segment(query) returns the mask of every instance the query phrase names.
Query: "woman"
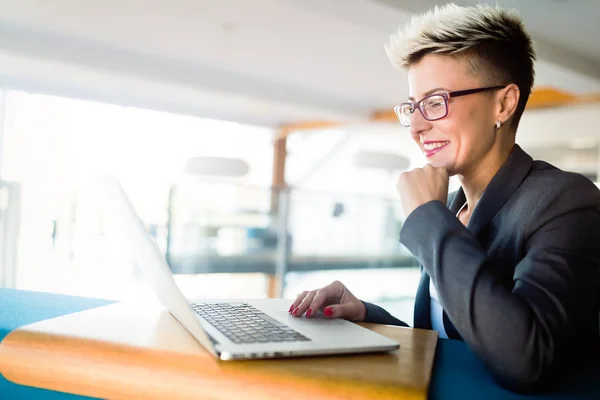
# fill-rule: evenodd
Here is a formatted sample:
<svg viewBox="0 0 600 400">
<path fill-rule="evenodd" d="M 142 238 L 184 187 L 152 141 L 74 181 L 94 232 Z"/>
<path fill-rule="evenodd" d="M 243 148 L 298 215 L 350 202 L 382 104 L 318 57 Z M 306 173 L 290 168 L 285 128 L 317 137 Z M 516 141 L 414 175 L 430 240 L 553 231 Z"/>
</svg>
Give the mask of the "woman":
<svg viewBox="0 0 600 400">
<path fill-rule="evenodd" d="M 464 8 L 449 4 L 413 19 L 404 31 L 394 36 L 386 49 L 393 64 L 408 70 L 410 98 L 395 109 L 401 124 L 410 127 L 410 134 L 428 159 L 428 166 L 401 174 L 397 185 L 406 219 L 399 239 L 422 264 L 422 274 L 415 305 L 414 327 L 439 330 L 441 337 L 465 340 L 502 384 L 515 390 L 532 390 L 549 381 L 560 367 L 568 368 L 573 357 L 598 338 L 598 297 L 600 254 L 600 192 L 590 181 L 580 175 L 564 172 L 544 162 L 534 161 L 515 142 L 516 131 L 533 85 L 535 56 L 531 40 L 517 14 L 486 6 Z M 339 281 L 318 290 L 302 292 L 289 309 L 296 318 L 304 314 L 309 318 L 322 309 L 325 316 L 387 324 L 406 325 L 379 307 L 359 300 Z M 462 188 L 448 197 L 448 179 L 457 174 Z"/>
</svg>

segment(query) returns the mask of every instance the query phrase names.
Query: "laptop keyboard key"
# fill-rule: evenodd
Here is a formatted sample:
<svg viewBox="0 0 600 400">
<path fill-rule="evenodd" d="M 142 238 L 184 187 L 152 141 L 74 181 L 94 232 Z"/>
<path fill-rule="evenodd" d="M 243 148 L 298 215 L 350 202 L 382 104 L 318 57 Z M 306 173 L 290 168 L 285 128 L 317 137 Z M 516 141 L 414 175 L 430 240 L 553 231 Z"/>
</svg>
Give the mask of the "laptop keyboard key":
<svg viewBox="0 0 600 400">
<path fill-rule="evenodd" d="M 257 343 L 280 342 L 311 341 L 308 338 L 279 321 L 267 315 L 249 304 L 241 303 L 197 303 L 190 306 L 194 311 L 214 327 L 230 339 L 234 343 Z"/>
</svg>

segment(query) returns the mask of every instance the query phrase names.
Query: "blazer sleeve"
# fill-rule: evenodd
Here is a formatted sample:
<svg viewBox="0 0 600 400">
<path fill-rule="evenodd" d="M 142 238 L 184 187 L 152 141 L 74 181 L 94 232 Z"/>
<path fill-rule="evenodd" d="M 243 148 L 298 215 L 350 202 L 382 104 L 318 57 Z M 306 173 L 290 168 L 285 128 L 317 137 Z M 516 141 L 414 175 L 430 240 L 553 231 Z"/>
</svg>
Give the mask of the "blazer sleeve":
<svg viewBox="0 0 600 400">
<path fill-rule="evenodd" d="M 394 325 L 408 327 L 408 324 L 394 317 L 382 308 L 376 305 L 362 301 L 366 308 L 366 314 L 364 322 L 377 323 L 377 324 Z"/>
<path fill-rule="evenodd" d="M 530 391 L 548 380 L 555 365 L 560 363 L 559 359 L 576 340 L 576 330 L 597 311 L 598 266 L 600 262 L 600 214 L 593 208 L 574 209 L 549 218 L 530 233 L 525 250 L 526 255 L 515 268 L 512 283 L 494 273 L 503 267 L 493 263 L 472 233 L 440 201 L 432 201 L 419 207 L 409 215 L 401 231 L 401 241 L 421 263 L 434 282 L 446 313 L 462 337 L 486 365 L 501 384 L 516 391 Z"/>
</svg>

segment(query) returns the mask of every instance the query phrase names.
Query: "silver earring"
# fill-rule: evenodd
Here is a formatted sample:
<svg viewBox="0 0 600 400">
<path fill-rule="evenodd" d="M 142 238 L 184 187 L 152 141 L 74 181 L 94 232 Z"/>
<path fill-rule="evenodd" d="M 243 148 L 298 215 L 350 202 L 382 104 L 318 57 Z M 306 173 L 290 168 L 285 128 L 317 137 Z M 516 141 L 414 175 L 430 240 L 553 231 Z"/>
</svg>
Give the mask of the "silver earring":
<svg viewBox="0 0 600 400">
<path fill-rule="evenodd" d="M 500 122 L 502 121 L 497 120 L 495 125 L 498 130 L 500 128 L 502 123 Z"/>
</svg>

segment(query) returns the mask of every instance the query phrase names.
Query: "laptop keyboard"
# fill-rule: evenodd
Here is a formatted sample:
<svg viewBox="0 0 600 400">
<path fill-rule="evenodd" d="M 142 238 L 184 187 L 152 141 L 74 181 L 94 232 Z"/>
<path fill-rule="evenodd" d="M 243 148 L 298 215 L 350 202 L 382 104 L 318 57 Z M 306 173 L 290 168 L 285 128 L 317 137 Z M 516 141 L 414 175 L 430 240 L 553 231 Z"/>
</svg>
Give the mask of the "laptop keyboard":
<svg viewBox="0 0 600 400">
<path fill-rule="evenodd" d="M 245 303 L 197 303 L 190 306 L 199 315 L 227 337 L 233 342 L 238 344 L 255 343 L 311 341 L 309 339 L 286 325 L 274 319 L 252 306 Z"/>
</svg>

